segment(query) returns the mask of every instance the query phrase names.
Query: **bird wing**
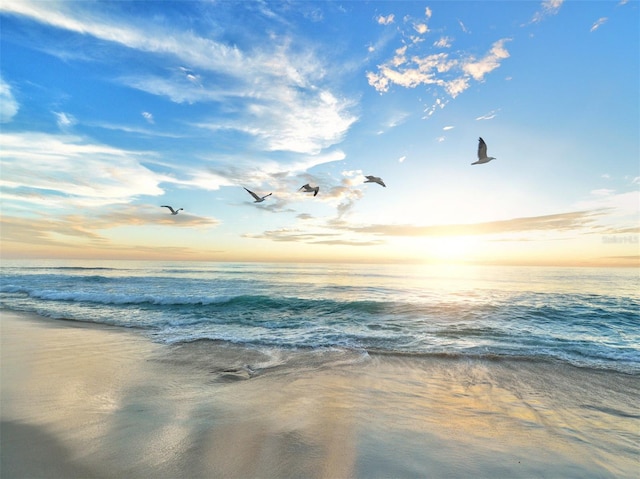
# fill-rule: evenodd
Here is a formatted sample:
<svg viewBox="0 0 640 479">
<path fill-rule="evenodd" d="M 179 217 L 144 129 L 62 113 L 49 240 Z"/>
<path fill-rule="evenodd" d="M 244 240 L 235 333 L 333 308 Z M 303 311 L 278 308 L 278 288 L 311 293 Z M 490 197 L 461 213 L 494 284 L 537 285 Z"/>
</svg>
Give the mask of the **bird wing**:
<svg viewBox="0 0 640 479">
<path fill-rule="evenodd" d="M 161 207 L 165 207 L 169 209 L 173 214 L 176 211 L 170 206 L 166 205 L 162 205 Z"/>
<path fill-rule="evenodd" d="M 310 188 L 310 185 L 308 183 L 304 185 L 298 190 L 305 189 L 305 191 L 308 191 L 308 188 Z"/>
<path fill-rule="evenodd" d="M 487 157 L 487 146 L 483 139 L 480 136 L 479 140 L 478 151 L 478 159 L 488 158 Z"/>
<path fill-rule="evenodd" d="M 245 187 L 242 187 L 250 194 L 251 194 L 254 199 L 258 200 L 262 199 L 260 197 L 253 192 L 249 190 Z"/>
<path fill-rule="evenodd" d="M 318 186 L 314 188 L 315 192 L 314 190 L 314 197 L 318 194 L 319 190 L 319 186 Z"/>
</svg>

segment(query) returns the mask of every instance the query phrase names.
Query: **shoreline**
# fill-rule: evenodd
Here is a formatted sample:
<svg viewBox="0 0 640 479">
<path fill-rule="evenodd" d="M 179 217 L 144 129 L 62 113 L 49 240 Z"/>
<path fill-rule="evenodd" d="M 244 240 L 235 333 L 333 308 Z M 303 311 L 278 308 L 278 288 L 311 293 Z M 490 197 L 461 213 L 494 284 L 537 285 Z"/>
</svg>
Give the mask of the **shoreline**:
<svg viewBox="0 0 640 479">
<path fill-rule="evenodd" d="M 606 371 L 590 371 L 559 364 L 501 360 L 395 357 L 373 354 L 361 360 L 352 356 L 329 358 L 302 354 L 284 367 L 278 367 L 279 358 L 238 346 L 215 343 L 168 345 L 154 343 L 134 331 L 90 322 L 62 321 L 0 309 L 2 334 L 1 477 L 316 477 L 321 478 L 364 477 L 633 477 L 638 468 L 639 438 L 635 401 L 640 393 L 640 378 Z M 266 367 L 246 370 L 246 364 Z"/>
</svg>

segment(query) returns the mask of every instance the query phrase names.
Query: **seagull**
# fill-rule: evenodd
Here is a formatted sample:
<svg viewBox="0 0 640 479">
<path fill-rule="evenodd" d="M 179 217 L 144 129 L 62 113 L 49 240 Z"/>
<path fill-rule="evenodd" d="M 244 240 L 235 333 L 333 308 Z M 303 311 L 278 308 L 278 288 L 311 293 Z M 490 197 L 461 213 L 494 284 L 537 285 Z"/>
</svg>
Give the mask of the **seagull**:
<svg viewBox="0 0 640 479">
<path fill-rule="evenodd" d="M 478 161 L 477 161 L 471 164 L 473 165 L 478 164 L 482 164 L 487 163 L 492 160 L 496 159 L 497 158 L 487 156 L 487 146 L 483 139 L 480 136 L 479 140 L 478 151 Z"/>
<path fill-rule="evenodd" d="M 160 207 L 165 207 L 169 209 L 171 211 L 171 215 L 177 215 L 179 211 L 183 210 L 183 208 L 180 208 L 176 210 L 175 211 L 173 207 L 167 205 L 163 205 Z"/>
<path fill-rule="evenodd" d="M 266 197 L 270 196 L 273 193 L 270 193 L 266 195 L 261 197 L 246 188 L 243 187 L 248 193 L 252 195 L 252 197 L 256 200 L 253 202 L 258 203 L 262 202 L 264 201 Z"/>
<path fill-rule="evenodd" d="M 368 179 L 365 182 L 365 183 L 374 182 L 379 184 L 384 187 L 386 187 L 385 183 L 383 181 L 380 177 L 370 176 L 364 176 Z"/>
<path fill-rule="evenodd" d="M 313 187 L 312 187 L 308 184 L 304 184 L 299 190 L 305 189 L 303 190 L 308 193 L 313 192 L 314 192 L 314 197 L 318 194 L 319 190 L 319 186 Z"/>
</svg>

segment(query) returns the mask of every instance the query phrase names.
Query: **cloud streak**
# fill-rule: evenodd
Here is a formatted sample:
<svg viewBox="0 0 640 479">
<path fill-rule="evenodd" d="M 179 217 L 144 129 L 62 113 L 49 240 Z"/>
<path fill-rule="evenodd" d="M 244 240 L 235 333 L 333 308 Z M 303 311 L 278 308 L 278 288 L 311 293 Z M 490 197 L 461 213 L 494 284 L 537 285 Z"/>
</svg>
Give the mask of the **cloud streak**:
<svg viewBox="0 0 640 479">
<path fill-rule="evenodd" d="M 0 8 L 4 13 L 26 17 L 49 26 L 88 36 L 161 58 L 167 57 L 184 65 L 165 76 L 146 73 L 121 77 L 119 81 L 128 86 L 156 95 L 166 97 L 175 102 L 224 102 L 236 105 L 236 118 L 222 121 L 220 127 L 234 129 L 258 138 L 267 150 L 317 154 L 323 149 L 340 142 L 357 117 L 350 112 L 351 102 L 337 95 L 325 85 L 325 67 L 310 48 L 293 53 L 290 37 L 273 38 L 262 47 L 249 51 L 208 38 L 204 38 L 189 30 L 178 30 L 146 24 L 144 29 L 138 28 L 132 20 L 115 19 L 101 12 L 92 11 L 89 4 L 70 4 L 63 2 L 4 2 Z M 199 74 L 193 73 L 194 68 L 200 70 Z"/>
<path fill-rule="evenodd" d="M 18 103 L 14 97 L 12 91 L 11 86 L 0 76 L 0 123 L 7 123 L 13 120 L 13 118 L 17 113 L 19 109 Z"/>
<path fill-rule="evenodd" d="M 349 231 L 384 236 L 397 236 L 414 237 L 418 236 L 435 237 L 462 236 L 494 235 L 498 234 L 549 231 L 561 232 L 596 226 L 596 220 L 605 213 L 601 210 L 594 211 L 583 211 L 532 217 L 525 217 L 506 220 L 469 224 L 457 224 L 422 226 L 410 225 L 387 225 L 345 226 Z"/>
<path fill-rule="evenodd" d="M 139 195 L 157 196 L 163 193 L 159 183 L 169 179 L 155 173 L 141 165 L 140 159 L 144 158 L 144 154 L 92 143 L 80 137 L 69 135 L 56 136 L 43 133 L 1 133 L 0 140 L 3 146 L 3 161 L 1 185 L 11 190 L 25 202 L 30 202 L 33 197 L 37 200 L 40 196 L 32 192 L 41 192 L 51 198 L 50 206 L 94 206 L 124 203 Z"/>
</svg>

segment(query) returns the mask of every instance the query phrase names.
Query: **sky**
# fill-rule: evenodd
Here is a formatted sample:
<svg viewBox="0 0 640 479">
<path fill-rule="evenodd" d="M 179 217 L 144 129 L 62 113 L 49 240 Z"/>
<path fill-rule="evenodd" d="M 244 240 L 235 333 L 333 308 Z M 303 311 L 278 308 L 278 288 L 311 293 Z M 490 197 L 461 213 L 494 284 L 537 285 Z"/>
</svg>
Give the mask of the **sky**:
<svg viewBox="0 0 640 479">
<path fill-rule="evenodd" d="M 639 1 L 223 1 L 4 1 L 0 3 L 0 130 L 1 258 L 426 263 L 640 266 Z M 475 166 L 479 136 L 485 139 L 492 162 Z M 320 187 L 317 197 L 299 190 L 305 183 Z M 365 182 L 365 175 L 381 176 L 387 187 Z M 255 203 L 244 187 L 262 196 L 271 193 L 264 202 Z M 184 209 L 174 216 L 162 204 Z"/>
</svg>

